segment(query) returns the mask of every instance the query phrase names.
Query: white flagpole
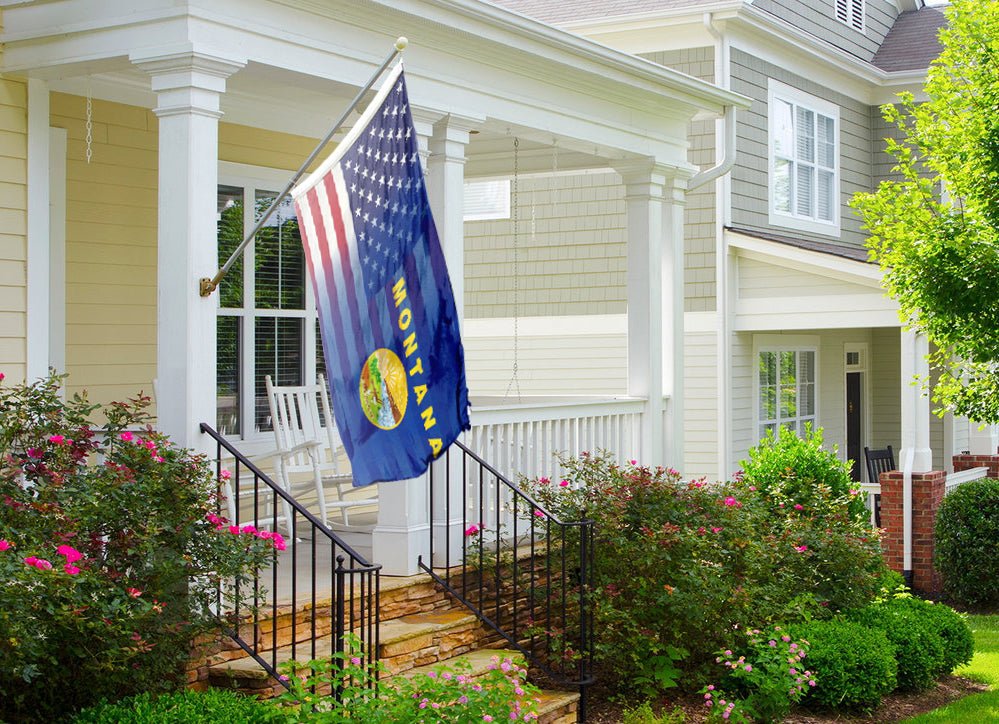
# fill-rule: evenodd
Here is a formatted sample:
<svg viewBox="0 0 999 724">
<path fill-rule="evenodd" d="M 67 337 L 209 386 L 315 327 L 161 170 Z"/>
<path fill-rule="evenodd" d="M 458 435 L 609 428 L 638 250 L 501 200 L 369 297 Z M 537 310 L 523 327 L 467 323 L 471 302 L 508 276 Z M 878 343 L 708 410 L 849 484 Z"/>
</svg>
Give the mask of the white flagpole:
<svg viewBox="0 0 999 724">
<path fill-rule="evenodd" d="M 290 180 L 284 189 L 272 202 L 255 225 L 225 263 L 212 278 L 200 278 L 199 283 L 199 292 L 202 297 L 210 296 L 246 247 L 264 225 L 274 211 L 289 194 L 296 183 L 344 123 L 348 117 L 360 103 L 362 99 L 392 62 L 408 45 L 407 37 L 401 36 L 396 41 L 392 51 L 357 94 L 328 132 Z"/>
</svg>

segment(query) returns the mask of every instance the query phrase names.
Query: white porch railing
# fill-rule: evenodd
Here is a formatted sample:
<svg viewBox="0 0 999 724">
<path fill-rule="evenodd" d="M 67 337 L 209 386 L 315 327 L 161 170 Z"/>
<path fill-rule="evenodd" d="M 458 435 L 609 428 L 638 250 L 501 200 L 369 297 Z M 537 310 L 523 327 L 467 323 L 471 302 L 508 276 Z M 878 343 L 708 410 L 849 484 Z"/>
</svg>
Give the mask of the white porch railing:
<svg viewBox="0 0 999 724">
<path fill-rule="evenodd" d="M 636 398 L 536 397 L 523 397 L 518 405 L 495 398 L 474 399 L 471 417 L 472 429 L 466 436 L 466 445 L 500 473 L 515 483 L 522 476 L 534 478 L 544 476 L 557 480 L 562 477 L 563 468 L 555 458 L 556 452 L 574 456 L 582 452 L 606 451 L 622 462 L 632 459 L 642 460 L 641 427 L 645 400 Z"/>
<path fill-rule="evenodd" d="M 988 471 L 988 467 L 975 467 L 964 471 L 949 473 L 946 479 L 946 488 L 945 495 L 951 492 L 963 483 L 987 477 Z"/>
</svg>

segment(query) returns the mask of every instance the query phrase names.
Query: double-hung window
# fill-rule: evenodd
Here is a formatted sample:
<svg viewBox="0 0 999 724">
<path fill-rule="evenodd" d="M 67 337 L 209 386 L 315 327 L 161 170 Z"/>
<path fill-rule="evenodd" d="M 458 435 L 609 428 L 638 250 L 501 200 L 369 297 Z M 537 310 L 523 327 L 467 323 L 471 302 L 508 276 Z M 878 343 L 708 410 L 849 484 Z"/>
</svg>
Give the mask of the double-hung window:
<svg viewBox="0 0 999 724">
<path fill-rule="evenodd" d="M 839 230 L 839 107 L 771 79 L 769 88 L 770 224 L 826 234 L 836 234 Z"/>
<path fill-rule="evenodd" d="M 758 433 L 761 440 L 769 430 L 778 433 L 783 429 L 798 434 L 803 434 L 805 423 L 811 423 L 814 430 L 816 417 L 816 349 L 771 347 L 758 349 L 757 356 Z"/>
<path fill-rule="evenodd" d="M 296 217 L 290 199 L 281 204 L 219 285 L 219 306 L 217 317 L 217 425 L 221 432 L 246 439 L 271 428 L 264 379 L 269 374 L 276 385 L 296 385 L 315 380 L 316 374 L 322 371 L 322 357 L 311 287 L 306 278 L 306 265 Z M 224 263 L 277 195 L 286 180 L 287 173 L 272 179 L 266 169 L 252 169 L 225 175 L 226 183 L 218 187 L 217 225 L 220 264 Z"/>
</svg>

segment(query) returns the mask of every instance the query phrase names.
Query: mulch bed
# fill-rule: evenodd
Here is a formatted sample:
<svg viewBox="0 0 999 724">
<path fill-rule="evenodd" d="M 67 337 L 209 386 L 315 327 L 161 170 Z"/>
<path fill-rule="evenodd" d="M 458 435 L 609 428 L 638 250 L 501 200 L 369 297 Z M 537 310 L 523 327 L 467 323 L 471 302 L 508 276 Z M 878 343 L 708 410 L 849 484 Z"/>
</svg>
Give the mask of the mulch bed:
<svg viewBox="0 0 999 724">
<path fill-rule="evenodd" d="M 917 693 L 895 693 L 884 698 L 880 707 L 871 713 L 862 715 L 834 714 L 825 714 L 803 711 L 795 712 L 785 720 L 785 724 L 826 724 L 835 723 L 850 724 L 871 723 L 884 724 L 901 721 L 907 718 L 936 709 L 959 698 L 988 690 L 986 685 L 960 677 L 948 676 L 941 679 L 933 689 Z M 599 692 L 593 692 L 589 700 L 587 722 L 591 724 L 619 724 L 624 710 L 630 706 L 626 703 L 612 702 L 602 698 Z M 706 721 L 706 715 L 702 698 L 688 697 L 683 699 L 668 700 L 653 709 L 670 711 L 679 706 L 686 715 L 686 721 L 692 724 Z"/>
</svg>

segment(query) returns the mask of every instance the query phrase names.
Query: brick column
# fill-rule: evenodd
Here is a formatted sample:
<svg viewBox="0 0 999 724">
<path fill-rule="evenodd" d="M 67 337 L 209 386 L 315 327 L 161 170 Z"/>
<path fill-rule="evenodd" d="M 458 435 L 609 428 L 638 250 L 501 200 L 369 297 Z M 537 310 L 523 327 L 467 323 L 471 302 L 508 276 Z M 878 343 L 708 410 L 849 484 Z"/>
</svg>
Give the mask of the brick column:
<svg viewBox="0 0 999 724">
<path fill-rule="evenodd" d="M 999 478 L 999 455 L 971 454 L 959 454 L 953 456 L 953 464 L 955 473 L 974 468 L 983 467 L 988 467 L 988 477 L 993 478 Z"/>
<path fill-rule="evenodd" d="M 935 593 L 940 591 L 939 577 L 933 567 L 935 517 L 946 492 L 946 473 L 941 470 L 912 474 L 912 554 L 913 588 L 918 592 Z M 880 474 L 881 496 L 881 521 L 883 529 L 882 544 L 885 561 L 892 570 L 903 573 L 903 473 L 899 471 L 891 471 Z"/>
</svg>

